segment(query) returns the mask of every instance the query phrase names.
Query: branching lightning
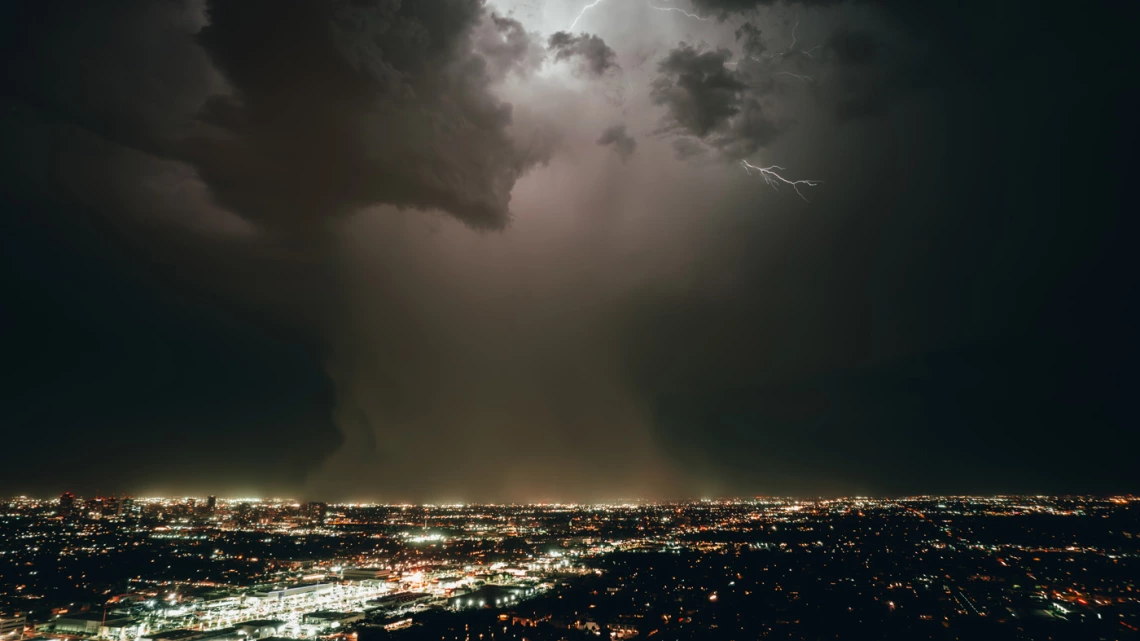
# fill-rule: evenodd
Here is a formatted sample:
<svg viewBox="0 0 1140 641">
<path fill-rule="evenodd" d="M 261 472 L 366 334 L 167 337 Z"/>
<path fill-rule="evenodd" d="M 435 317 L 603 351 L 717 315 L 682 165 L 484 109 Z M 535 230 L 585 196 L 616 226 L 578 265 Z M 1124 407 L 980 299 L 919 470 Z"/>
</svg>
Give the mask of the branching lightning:
<svg viewBox="0 0 1140 641">
<path fill-rule="evenodd" d="M 604 0 L 594 0 L 593 2 L 583 7 L 580 12 L 570 26 L 568 31 L 573 32 L 576 26 L 579 21 L 588 10 L 595 7 L 600 4 Z"/>
<path fill-rule="evenodd" d="M 702 21 L 708 21 L 709 17 L 704 17 L 677 7 L 667 7 L 657 6 L 653 4 L 652 0 L 647 0 L 647 6 L 652 9 L 664 12 L 675 12 L 680 13 L 686 17 Z M 584 6 L 571 24 L 568 30 L 572 32 L 587 11 L 598 5 L 605 0 L 593 0 L 593 2 Z"/>
<path fill-rule="evenodd" d="M 773 165 L 766 167 L 761 167 L 753 165 L 746 160 L 742 158 L 741 165 L 749 175 L 752 175 L 753 170 L 757 171 L 767 184 L 777 190 L 780 184 L 790 185 L 805 202 L 810 202 L 800 190 L 800 186 L 809 187 L 814 187 L 822 183 L 822 181 L 802 179 L 798 180 L 789 180 L 779 173 L 786 169 L 777 165 Z"/>
<path fill-rule="evenodd" d="M 796 33 L 799 23 L 799 16 L 797 14 L 795 23 L 792 30 L 792 40 L 788 47 L 783 52 L 772 54 L 768 54 L 764 57 L 768 59 L 778 58 L 782 58 L 791 54 L 797 52 L 815 61 L 815 57 L 811 53 L 821 48 L 820 44 L 805 50 L 796 50 L 795 46 L 797 42 L 797 37 Z"/>
<path fill-rule="evenodd" d="M 652 9 L 665 12 L 677 12 L 682 14 L 686 17 L 702 21 L 708 21 L 708 18 L 697 15 L 676 7 L 661 7 L 653 5 L 651 0 L 647 0 L 647 5 Z"/>
<path fill-rule="evenodd" d="M 766 54 L 761 57 L 753 56 L 749 56 L 746 58 L 761 63 L 777 59 L 781 59 L 797 51 L 809 59 L 816 60 L 813 52 L 821 48 L 819 45 L 803 50 L 794 49 L 798 40 L 797 32 L 799 23 L 799 18 L 798 14 L 792 29 L 792 40 L 788 47 L 783 51 L 771 54 Z M 797 73 L 790 71 L 775 71 L 772 75 L 783 75 L 792 77 L 805 82 L 814 82 L 814 77 L 805 74 Z"/>
</svg>

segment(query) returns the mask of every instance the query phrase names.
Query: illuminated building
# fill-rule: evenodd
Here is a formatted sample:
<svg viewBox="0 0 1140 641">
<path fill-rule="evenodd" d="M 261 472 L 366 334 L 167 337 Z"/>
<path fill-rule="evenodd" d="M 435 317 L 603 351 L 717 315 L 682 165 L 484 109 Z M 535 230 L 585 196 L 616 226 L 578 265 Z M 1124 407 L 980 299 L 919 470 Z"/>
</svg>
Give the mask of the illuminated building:
<svg viewBox="0 0 1140 641">
<path fill-rule="evenodd" d="M 304 597 L 316 596 L 322 593 L 332 590 L 333 586 L 329 584 L 312 584 L 255 593 L 255 596 L 265 601 L 274 601 L 285 602 L 297 600 Z"/>
<path fill-rule="evenodd" d="M 260 639 L 280 634 L 287 624 L 285 621 L 266 619 L 261 619 L 239 623 L 236 627 L 240 633 L 244 632 L 244 637 L 252 639 Z"/>
<path fill-rule="evenodd" d="M 317 525 L 323 524 L 327 515 L 327 504 L 323 502 L 311 502 L 306 505 L 306 510 L 308 513 L 310 519 Z"/>
<path fill-rule="evenodd" d="M 390 570 L 375 568 L 351 568 L 343 570 L 341 577 L 345 580 L 350 581 L 386 581 L 391 574 Z"/>
<path fill-rule="evenodd" d="M 26 617 L 22 615 L 16 615 L 12 616 L 0 615 L 0 641 L 6 641 L 10 639 L 16 639 L 21 638 L 26 621 Z"/>
<path fill-rule="evenodd" d="M 129 617 L 111 617 L 101 612 L 60 615 L 42 624 L 36 626 L 37 631 L 45 631 L 55 634 L 61 634 L 95 636 L 123 641 L 137 638 L 140 627 L 139 620 Z"/>
<path fill-rule="evenodd" d="M 59 503 L 59 512 L 60 516 L 67 518 L 71 516 L 74 509 L 75 495 L 70 492 L 65 492 L 60 496 Z"/>
</svg>

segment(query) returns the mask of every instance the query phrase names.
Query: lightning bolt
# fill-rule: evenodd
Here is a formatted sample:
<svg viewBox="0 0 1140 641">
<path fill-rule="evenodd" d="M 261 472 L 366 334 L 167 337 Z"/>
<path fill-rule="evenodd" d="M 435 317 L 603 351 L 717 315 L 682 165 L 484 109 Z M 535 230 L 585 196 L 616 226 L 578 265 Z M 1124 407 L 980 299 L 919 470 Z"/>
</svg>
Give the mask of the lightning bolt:
<svg viewBox="0 0 1140 641">
<path fill-rule="evenodd" d="M 665 12 L 679 12 L 687 17 L 702 21 L 708 21 L 708 18 L 697 15 L 676 7 L 660 7 L 652 4 L 651 0 L 647 0 L 647 6 L 652 9 Z"/>
<path fill-rule="evenodd" d="M 792 31 L 792 40 L 788 47 L 783 52 L 772 54 L 767 54 L 763 57 L 767 59 L 782 58 L 796 51 L 795 46 L 797 42 L 796 32 L 800 21 L 797 13 L 795 25 L 794 23 Z M 813 60 L 817 59 L 811 53 L 822 47 L 819 44 L 806 50 L 798 50 L 798 52 Z"/>
<path fill-rule="evenodd" d="M 779 173 L 786 169 L 777 165 L 773 165 L 766 167 L 761 167 L 753 165 L 746 160 L 742 158 L 741 165 L 745 170 L 748 175 L 752 175 L 753 170 L 757 171 L 767 184 L 777 190 L 780 184 L 790 185 L 805 202 L 810 202 L 800 190 L 800 186 L 810 187 L 814 187 L 822 183 L 823 181 L 802 179 L 798 180 L 789 180 Z"/>
<path fill-rule="evenodd" d="M 600 4 L 604 0 L 594 0 L 593 2 L 583 7 L 580 12 L 570 26 L 569 31 L 573 31 L 579 21 L 588 10 L 595 7 Z"/>
</svg>

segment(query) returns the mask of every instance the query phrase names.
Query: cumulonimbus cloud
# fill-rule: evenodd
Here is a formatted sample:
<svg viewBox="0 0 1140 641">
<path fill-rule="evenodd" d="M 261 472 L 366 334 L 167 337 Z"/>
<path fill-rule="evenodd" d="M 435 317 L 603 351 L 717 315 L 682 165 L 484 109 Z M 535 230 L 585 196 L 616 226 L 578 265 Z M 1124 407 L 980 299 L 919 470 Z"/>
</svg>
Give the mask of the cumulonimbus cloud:
<svg viewBox="0 0 1140 641">
<path fill-rule="evenodd" d="M 19 63 L 8 70 L 5 95 L 55 121 L 91 133 L 110 143 L 190 166 L 218 205 L 259 226 L 298 228 L 374 204 L 445 211 L 473 227 L 498 229 L 508 222 L 511 189 L 522 174 L 548 157 L 550 146 L 512 137 L 512 106 L 496 96 L 495 87 L 507 74 L 535 70 L 545 54 L 541 44 L 514 19 L 491 14 L 480 0 L 377 0 L 370 2 L 206 2 L 205 11 L 188 1 L 163 3 L 129 2 L 109 8 L 76 2 L 29 7 L 26 23 L 40 25 L 35 36 L 13 34 L 4 46 Z"/>
<path fill-rule="evenodd" d="M 501 227 L 507 220 L 511 189 L 521 174 L 545 157 L 531 147 L 517 145 L 508 132 L 513 110 L 492 93 L 493 73 L 533 54 L 516 22 L 488 15 L 479 0 L 378 1 L 367 3 L 295 3 L 284 7 L 273 1 L 209 4 L 210 23 L 197 38 L 233 87 L 233 94 L 216 96 L 201 114 L 208 126 L 193 139 L 186 152 L 223 204 L 256 220 L 288 216 L 302 220 L 353 210 L 372 204 L 441 209 L 476 227 Z M 485 55 L 476 48 L 475 27 L 488 18 L 507 40 Z"/>
</svg>

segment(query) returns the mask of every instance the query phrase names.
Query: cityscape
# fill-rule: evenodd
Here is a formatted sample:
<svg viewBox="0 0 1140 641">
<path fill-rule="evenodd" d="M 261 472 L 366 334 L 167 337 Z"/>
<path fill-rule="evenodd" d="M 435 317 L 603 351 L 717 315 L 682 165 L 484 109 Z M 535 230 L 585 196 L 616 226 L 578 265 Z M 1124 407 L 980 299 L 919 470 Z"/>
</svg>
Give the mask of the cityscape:
<svg viewBox="0 0 1140 641">
<path fill-rule="evenodd" d="M 25 0 L 5 2 L 0 27 L 0 630 L 0 641 L 1140 641 L 1140 136 L 1140 0 L 1053 2 L 963 0 Z"/>
<path fill-rule="evenodd" d="M 1140 639 L 1140 498 L 1129 496 L 938 496 L 814 499 L 763 498 L 615 504 L 451 505 L 332 504 L 273 499 L 82 497 L 67 493 L 49 500 L 20 497 L 6 500 L 0 520 L 0 633 L 5 641 L 248 641 L 254 639 L 631 639 Z"/>
</svg>

